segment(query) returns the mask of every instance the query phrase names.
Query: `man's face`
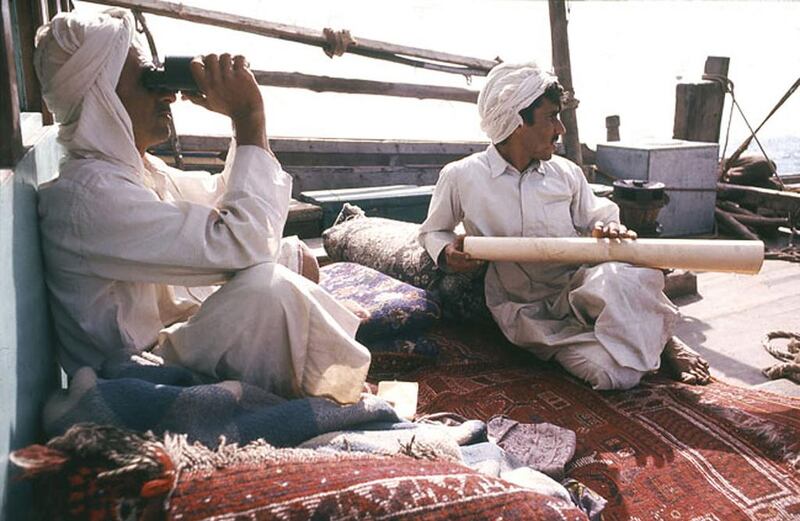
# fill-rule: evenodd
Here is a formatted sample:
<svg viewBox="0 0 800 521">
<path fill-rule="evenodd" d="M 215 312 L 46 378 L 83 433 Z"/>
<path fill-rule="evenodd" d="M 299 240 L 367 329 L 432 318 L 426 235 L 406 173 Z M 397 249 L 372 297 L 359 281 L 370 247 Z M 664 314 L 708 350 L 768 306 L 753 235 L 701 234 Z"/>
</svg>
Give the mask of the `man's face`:
<svg viewBox="0 0 800 521">
<path fill-rule="evenodd" d="M 561 135 L 565 133 L 565 129 L 559 118 L 560 106 L 545 98 L 540 105 L 533 110 L 533 124 L 529 126 L 523 123 L 522 128 L 526 149 L 531 155 L 531 159 L 549 160 L 552 156 L 556 149 L 556 143 Z"/>
<path fill-rule="evenodd" d="M 170 118 L 169 105 L 177 99 L 175 93 L 170 91 L 150 90 L 146 89 L 142 83 L 141 78 L 143 72 L 152 66 L 138 47 L 132 45 L 130 49 L 116 88 L 116 92 L 131 119 L 136 147 L 141 154 L 149 147 L 165 141 L 170 135 Z"/>
</svg>

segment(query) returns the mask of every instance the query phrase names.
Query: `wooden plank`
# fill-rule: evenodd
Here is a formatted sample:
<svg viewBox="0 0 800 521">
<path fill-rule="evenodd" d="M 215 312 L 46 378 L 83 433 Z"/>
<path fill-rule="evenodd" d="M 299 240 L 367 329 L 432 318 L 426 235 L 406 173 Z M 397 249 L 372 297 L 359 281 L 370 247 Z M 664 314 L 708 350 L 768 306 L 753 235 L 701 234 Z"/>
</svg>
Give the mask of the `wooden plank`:
<svg viewBox="0 0 800 521">
<path fill-rule="evenodd" d="M 704 80 L 698 83 L 679 83 L 676 87 L 676 101 L 673 132 L 673 138 L 693 141 L 715 143 L 719 141 L 722 116 L 724 105 L 726 88 L 718 81 Z M 726 75 L 716 74 L 722 72 L 727 73 L 728 59 L 719 57 L 710 57 L 706 63 L 706 71 L 716 71 L 712 75 L 722 77 Z"/>
<path fill-rule="evenodd" d="M 16 63 L 14 57 L 14 46 L 12 34 L 12 21 L 9 0 L 0 0 L 0 156 L 0 167 L 13 167 L 23 155 L 23 150 L 20 123 L 19 104 Z"/>
<path fill-rule="evenodd" d="M 574 99 L 574 91 L 572 81 L 568 34 L 565 0 L 549 0 L 549 9 L 552 49 L 552 55 L 555 72 L 568 97 Z M 565 148 L 565 156 L 577 164 L 582 165 L 583 161 L 575 107 L 564 106 L 561 112 L 561 119 L 567 132 L 562 138 Z"/>
<path fill-rule="evenodd" d="M 718 197 L 735 201 L 750 206 L 767 208 L 775 210 L 794 213 L 800 211 L 800 193 L 773 190 L 762 188 L 721 183 L 717 183 Z"/>
<path fill-rule="evenodd" d="M 16 10 L 21 59 L 21 74 L 23 82 L 21 86 L 23 103 L 21 109 L 30 112 L 41 112 L 44 106 L 41 95 L 41 88 L 33 66 L 35 31 L 48 19 L 48 8 L 46 0 L 16 1 Z"/>
<path fill-rule="evenodd" d="M 440 167 L 372 167 L 312 167 L 286 168 L 294 180 L 293 183 L 292 196 L 297 197 L 301 192 L 318 190 L 399 185 L 416 185 L 423 186 L 435 184 L 438 178 Z"/>
<path fill-rule="evenodd" d="M 736 220 L 745 225 L 761 228 L 776 228 L 780 226 L 789 226 L 789 220 L 786 218 L 766 217 L 757 215 L 752 215 L 730 212 L 730 213 Z"/>
<path fill-rule="evenodd" d="M 719 208 L 715 208 L 715 216 L 720 224 L 730 232 L 738 237 L 749 240 L 761 240 L 758 236 L 743 224 L 738 221 L 730 214 Z"/>
<path fill-rule="evenodd" d="M 270 137 L 270 145 L 274 152 L 288 152 L 318 154 L 323 153 L 374 154 L 396 154 L 400 155 L 419 154 L 468 155 L 475 152 L 484 150 L 489 142 L 451 142 L 369 139 L 325 139 Z M 230 136 L 196 135 L 187 134 L 179 136 L 185 152 L 204 151 L 217 151 L 222 152 L 227 150 L 230 142 Z M 155 148 L 160 151 L 160 146 Z"/>
<path fill-rule="evenodd" d="M 324 48 L 328 44 L 323 31 L 302 27 L 265 21 L 260 19 L 200 8 L 163 0 L 103 0 L 99 3 L 140 10 L 147 13 L 237 30 Z M 457 65 L 468 68 L 472 74 L 486 74 L 497 62 L 493 60 L 486 60 L 406 46 L 357 37 L 353 37 L 356 42 L 348 48 L 346 52 L 378 58 L 382 56 L 405 56 Z"/>
<path fill-rule="evenodd" d="M 477 103 L 478 91 L 460 88 L 402 83 L 397 83 L 302 74 L 297 72 L 286 72 L 253 70 L 254 74 L 258 83 L 265 86 L 308 89 L 317 92 L 333 92 L 378 95 L 424 99 L 434 99 Z"/>
</svg>

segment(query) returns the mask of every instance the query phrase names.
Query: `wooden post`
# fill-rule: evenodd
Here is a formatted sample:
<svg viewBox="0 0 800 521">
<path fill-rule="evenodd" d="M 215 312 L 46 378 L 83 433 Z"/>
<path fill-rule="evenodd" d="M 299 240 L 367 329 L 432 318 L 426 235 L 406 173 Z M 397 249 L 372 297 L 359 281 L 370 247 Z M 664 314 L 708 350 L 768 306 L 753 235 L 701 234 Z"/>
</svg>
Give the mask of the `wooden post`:
<svg viewBox="0 0 800 521">
<path fill-rule="evenodd" d="M 575 100 L 572 82 L 565 0 L 549 0 L 549 8 L 553 65 L 560 84 L 564 87 L 567 100 Z M 561 119 L 567 132 L 563 137 L 566 157 L 570 159 L 578 165 L 582 165 L 582 154 L 579 137 L 576 113 L 577 102 L 572 106 L 562 106 Z"/>
<path fill-rule="evenodd" d="M 41 88 L 33 66 L 34 44 L 36 30 L 49 19 L 47 2 L 42 0 L 16 2 L 16 9 L 21 59 L 21 75 L 23 83 L 21 87 L 22 93 L 22 111 L 39 112 L 43 111 L 43 104 L 41 94 Z"/>
<path fill-rule="evenodd" d="M 0 0 L 0 156 L 0 167 L 13 167 L 22 156 L 23 152 L 20 123 L 19 104 L 17 85 L 17 74 L 12 33 L 12 24 L 9 0 Z"/>
<path fill-rule="evenodd" d="M 720 135 L 720 130 L 725 99 L 726 88 L 725 84 L 710 78 L 717 78 L 724 82 L 727 78 L 729 58 L 723 57 L 708 57 L 706 62 L 704 78 L 709 78 L 697 83 L 679 83 L 676 88 L 676 102 L 673 137 L 684 140 L 715 143 L 719 141 Z"/>
<path fill-rule="evenodd" d="M 610 142 L 616 141 L 620 141 L 620 135 L 619 131 L 620 121 L 620 115 L 612 115 L 606 117 L 605 121 L 607 133 L 606 136 L 606 140 Z"/>
</svg>

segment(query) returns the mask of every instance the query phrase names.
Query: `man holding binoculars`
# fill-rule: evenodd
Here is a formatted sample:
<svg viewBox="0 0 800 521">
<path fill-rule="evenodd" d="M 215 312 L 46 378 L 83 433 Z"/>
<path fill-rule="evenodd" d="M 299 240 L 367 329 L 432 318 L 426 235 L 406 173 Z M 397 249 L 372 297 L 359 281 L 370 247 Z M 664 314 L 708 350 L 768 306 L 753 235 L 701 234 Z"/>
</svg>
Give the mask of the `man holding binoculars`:
<svg viewBox="0 0 800 521">
<path fill-rule="evenodd" d="M 360 320 L 317 285 L 283 265 L 302 271 L 302 252 L 281 240 L 291 192 L 291 177 L 283 170 L 267 144 L 263 99 L 244 57 L 225 54 L 195 58 L 188 67 L 198 90 L 181 95 L 207 109 L 230 117 L 235 136 L 222 175 L 174 170 L 145 151 L 169 137 L 170 104 L 176 101 L 175 87 L 161 81 L 135 41 L 134 20 L 128 11 L 113 10 L 98 14 L 77 11 L 59 14 L 37 34 L 36 66 L 45 100 L 59 124 L 59 141 L 67 150 L 57 179 L 40 188 L 40 219 L 47 280 L 58 338 L 60 363 L 69 374 L 86 365 L 99 372 L 142 351 L 154 351 L 169 363 L 178 364 L 215 378 L 244 380 L 286 397 L 327 396 L 341 402 L 355 402 L 359 397 L 370 361 L 369 351 L 353 339 Z M 219 286 L 206 298 L 194 298 L 198 287 Z"/>
</svg>

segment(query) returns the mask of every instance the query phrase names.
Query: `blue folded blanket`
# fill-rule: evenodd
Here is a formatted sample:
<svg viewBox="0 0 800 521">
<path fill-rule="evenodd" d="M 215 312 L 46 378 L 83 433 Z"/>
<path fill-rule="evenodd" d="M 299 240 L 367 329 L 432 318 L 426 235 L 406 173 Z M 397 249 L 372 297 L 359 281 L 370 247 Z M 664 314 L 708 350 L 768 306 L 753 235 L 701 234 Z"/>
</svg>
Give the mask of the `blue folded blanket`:
<svg viewBox="0 0 800 521">
<path fill-rule="evenodd" d="M 223 435 L 229 443 L 243 444 L 260 438 L 277 447 L 291 447 L 324 433 L 362 427 L 371 423 L 401 422 L 390 405 L 381 399 L 366 393 L 357 404 L 343 406 L 325 398 L 285 399 L 254 386 L 235 381 L 201 383 L 193 373 L 180 367 L 142 366 L 132 363 L 102 372 L 111 378 L 101 378 L 90 368 L 81 368 L 74 376 L 67 391 L 62 391 L 48 401 L 45 408 L 44 419 L 46 432 L 51 436 L 63 434 L 73 424 L 88 422 L 111 425 L 141 432 L 149 430 L 158 435 L 168 432 L 187 434 L 190 441 L 198 441 L 211 448 L 217 447 Z"/>
</svg>

